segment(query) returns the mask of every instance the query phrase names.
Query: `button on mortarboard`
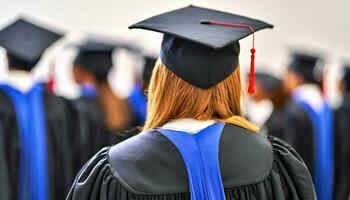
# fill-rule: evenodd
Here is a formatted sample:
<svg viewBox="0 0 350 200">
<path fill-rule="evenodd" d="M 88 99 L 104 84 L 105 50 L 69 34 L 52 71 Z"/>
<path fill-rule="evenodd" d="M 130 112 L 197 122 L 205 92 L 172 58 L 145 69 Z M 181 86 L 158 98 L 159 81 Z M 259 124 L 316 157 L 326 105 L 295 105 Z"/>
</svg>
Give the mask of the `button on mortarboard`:
<svg viewBox="0 0 350 200">
<path fill-rule="evenodd" d="M 238 59 L 240 48 L 238 40 L 242 39 L 256 31 L 266 28 L 272 28 L 273 26 L 264 22 L 250 18 L 225 12 L 192 6 L 176 10 L 152 17 L 135 24 L 129 27 L 149 30 L 164 33 L 160 56 L 162 63 L 171 71 L 184 80 L 195 86 L 202 88 L 209 88 L 217 84 L 225 79 L 235 70 L 239 63 Z"/>
<path fill-rule="evenodd" d="M 63 34 L 56 32 L 52 31 L 41 26 L 39 26 L 23 18 L 20 18 L 6 27 L 0 31 L 0 46 L 6 49 L 8 55 L 9 61 L 9 65 L 16 67 L 22 68 L 26 70 L 31 70 L 36 64 L 39 60 L 44 51 L 53 43 L 57 40 L 63 36 Z"/>
</svg>

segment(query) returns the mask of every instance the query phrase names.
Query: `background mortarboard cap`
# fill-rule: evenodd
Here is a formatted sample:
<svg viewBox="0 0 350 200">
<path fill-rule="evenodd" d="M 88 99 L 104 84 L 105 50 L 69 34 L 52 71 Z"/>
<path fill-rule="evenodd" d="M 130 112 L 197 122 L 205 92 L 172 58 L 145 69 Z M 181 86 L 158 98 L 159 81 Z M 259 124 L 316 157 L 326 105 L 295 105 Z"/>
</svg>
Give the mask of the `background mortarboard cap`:
<svg viewBox="0 0 350 200">
<path fill-rule="evenodd" d="M 271 95 L 279 88 L 282 86 L 282 80 L 271 75 L 263 72 L 256 72 L 255 74 L 255 78 L 261 85 L 264 91 Z"/>
<path fill-rule="evenodd" d="M 209 88 L 217 84 L 225 79 L 235 70 L 239 63 L 238 59 L 240 47 L 237 41 L 253 33 L 250 29 L 239 27 L 230 27 L 219 25 L 208 24 L 207 22 L 222 22 L 250 26 L 254 32 L 266 28 L 272 28 L 273 26 L 264 22 L 250 18 L 224 12 L 192 6 L 180 9 L 176 10 L 152 17 L 135 24 L 129 27 L 149 30 L 164 33 L 161 49 L 160 58 L 167 68 L 178 76 L 191 84 L 201 88 Z"/>
<path fill-rule="evenodd" d="M 103 80 L 107 79 L 108 74 L 113 65 L 112 56 L 113 51 L 115 47 L 113 44 L 108 44 L 104 43 L 94 40 L 89 40 L 84 43 L 80 45 L 77 46 L 79 50 L 77 55 L 74 61 L 74 66 L 80 67 L 85 69 L 91 72 L 95 75 L 98 80 Z"/>
<path fill-rule="evenodd" d="M 9 65 L 20 68 L 26 70 L 31 70 L 37 63 L 40 59 L 45 50 L 53 43 L 57 40 L 63 36 L 63 34 L 56 32 L 35 24 L 22 17 L 1 30 L 0 33 L 0 46 L 6 49 L 9 61 Z"/>
<path fill-rule="evenodd" d="M 120 49 L 124 49 L 134 53 L 141 53 L 141 49 L 139 49 L 135 43 L 135 41 L 126 38 L 120 37 L 112 37 L 105 35 L 94 34 L 90 33 L 91 34 L 87 34 L 84 40 L 85 42 L 96 43 L 100 43 L 111 46 L 112 47 L 116 50 Z"/>
<path fill-rule="evenodd" d="M 291 54 L 291 61 L 288 67 L 289 69 L 290 70 L 300 75 L 308 82 L 315 83 L 319 84 L 322 81 L 323 77 L 323 71 L 325 63 L 325 60 L 320 56 L 322 55 L 314 55 L 309 53 L 299 52 L 295 52 Z"/>
<path fill-rule="evenodd" d="M 88 52 L 110 52 L 114 50 L 115 46 L 111 44 L 105 43 L 95 40 L 89 40 L 87 41 L 86 41 L 82 44 L 77 46 L 79 49 L 79 51 Z"/>
<path fill-rule="evenodd" d="M 152 56 L 144 56 L 144 66 L 142 71 L 142 75 L 143 81 L 147 84 L 151 83 L 150 82 L 151 76 L 152 76 L 152 72 L 157 60 L 157 58 Z"/>
</svg>

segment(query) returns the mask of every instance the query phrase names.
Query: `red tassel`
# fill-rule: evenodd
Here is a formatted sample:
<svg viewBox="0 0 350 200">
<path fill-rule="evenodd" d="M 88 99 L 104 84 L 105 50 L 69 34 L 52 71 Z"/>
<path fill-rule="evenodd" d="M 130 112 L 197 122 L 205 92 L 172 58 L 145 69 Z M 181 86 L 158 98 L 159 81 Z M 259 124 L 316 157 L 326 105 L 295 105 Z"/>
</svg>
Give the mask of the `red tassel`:
<svg viewBox="0 0 350 200">
<path fill-rule="evenodd" d="M 251 56 L 250 73 L 250 86 L 249 84 L 248 92 L 252 94 L 253 93 L 255 92 L 254 80 L 255 78 L 255 52 L 256 52 L 255 48 L 252 48 L 251 51 Z"/>
<path fill-rule="evenodd" d="M 55 85 L 55 66 L 54 61 L 51 65 L 49 73 L 48 83 L 48 87 L 50 94 L 53 94 Z"/>
<path fill-rule="evenodd" d="M 201 24 L 216 25 L 226 26 L 231 27 L 245 28 L 249 30 L 253 35 L 253 40 L 251 52 L 251 56 L 250 73 L 250 84 L 248 90 L 249 93 L 254 93 L 255 91 L 254 83 L 255 69 L 255 51 L 256 53 L 255 46 L 255 37 L 254 32 L 255 32 L 253 27 L 249 25 L 245 24 L 228 23 L 224 22 L 212 21 L 202 21 Z"/>
<path fill-rule="evenodd" d="M 54 87 L 54 80 L 52 79 L 50 79 L 48 83 L 48 87 L 51 95 L 52 93 L 53 95 Z"/>
</svg>

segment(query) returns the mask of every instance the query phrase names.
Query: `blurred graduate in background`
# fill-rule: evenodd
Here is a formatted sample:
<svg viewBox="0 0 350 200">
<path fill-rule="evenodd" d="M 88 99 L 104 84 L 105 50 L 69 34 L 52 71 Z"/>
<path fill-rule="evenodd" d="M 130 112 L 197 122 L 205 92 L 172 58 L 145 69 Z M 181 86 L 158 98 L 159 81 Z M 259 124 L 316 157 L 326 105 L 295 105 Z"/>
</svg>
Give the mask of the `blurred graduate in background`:
<svg viewBox="0 0 350 200">
<path fill-rule="evenodd" d="M 334 165 L 333 142 L 333 127 L 332 129 L 333 120 L 332 111 L 329 105 L 324 98 L 320 86 L 323 77 L 324 59 L 319 56 L 297 52 L 292 55 L 292 60 L 288 67 L 287 72 L 284 78 L 284 85 L 291 98 L 286 107 L 286 111 L 283 125 L 284 131 L 283 135 L 285 140 L 292 145 L 301 156 L 310 170 L 312 174 L 318 199 L 323 200 L 328 200 L 332 199 L 332 192 Z"/>
<path fill-rule="evenodd" d="M 113 67 L 112 54 L 116 46 L 98 41 L 90 40 L 79 47 L 79 51 L 73 63 L 73 75 L 74 79 L 81 87 L 81 93 L 83 98 L 97 98 L 98 101 L 103 113 L 103 119 L 105 125 L 110 131 L 127 129 L 132 126 L 131 117 L 131 109 L 127 102 L 118 96 L 111 88 L 107 80 L 110 69 Z"/>
<path fill-rule="evenodd" d="M 284 116 L 284 111 L 285 105 L 288 99 L 287 95 L 283 87 L 282 80 L 265 72 L 256 72 L 255 75 L 255 93 L 249 95 L 257 103 L 268 100 L 270 104 L 267 104 L 266 115 L 264 122 L 263 121 L 261 125 L 262 129 L 266 134 L 274 136 L 280 138 L 284 138 L 283 133 L 283 123 L 281 123 Z M 255 112 L 251 110 L 250 112 Z"/>
<path fill-rule="evenodd" d="M 143 63 L 141 80 L 137 80 L 133 89 L 131 92 L 130 96 L 128 97 L 128 101 L 132 107 L 133 111 L 134 119 L 136 125 L 144 125 L 146 119 L 147 107 L 147 99 L 146 92 L 147 94 L 147 89 L 149 85 L 153 69 L 155 65 L 156 61 L 156 56 L 144 55 L 143 58 Z"/>
<path fill-rule="evenodd" d="M 0 195 L 1 199 L 31 199 L 35 200 L 54 199 L 63 199 L 73 178 L 73 161 L 72 136 L 75 130 L 69 107 L 66 100 L 52 94 L 53 81 L 46 83 L 34 79 L 31 72 L 41 58 L 46 49 L 62 37 L 62 33 L 48 29 L 33 23 L 27 19 L 21 17 L 0 31 L 0 46 L 6 50 L 9 70 L 9 74 L 0 85 L 0 122 L 3 128 L 0 136 L 3 143 L 1 156 L 5 161 L 0 163 L 8 171 L 6 177 L 2 176 L 2 182 Z"/>
<path fill-rule="evenodd" d="M 335 127 L 334 136 L 334 158 L 335 162 L 334 171 L 334 200 L 342 200 L 350 198 L 350 173 L 349 169 L 350 165 L 350 136 L 349 132 L 350 128 L 350 64 L 348 64 L 343 67 L 343 77 L 340 82 L 339 87 L 343 97 L 343 102 L 340 108 L 335 111 L 334 120 Z"/>
<path fill-rule="evenodd" d="M 75 147 L 76 160 L 75 171 L 77 172 L 88 159 L 104 146 L 115 144 L 127 138 L 127 136 L 122 134 L 123 130 L 130 128 L 133 125 L 131 121 L 132 117 L 131 108 L 126 100 L 119 97 L 111 88 L 107 79 L 109 73 L 113 65 L 112 55 L 117 46 L 100 40 L 90 38 L 82 44 L 77 46 L 78 52 L 73 62 L 73 77 L 76 83 L 80 86 L 81 96 L 77 99 L 73 101 L 78 115 L 76 119 L 80 122 L 75 125 L 79 127 L 79 136 L 74 141 L 76 142 Z"/>
<path fill-rule="evenodd" d="M 53 94 L 54 82 L 53 66 L 46 66 L 51 68 L 48 82 L 36 80 L 31 73 L 48 47 L 63 35 L 38 25 L 27 19 L 19 19 L 0 31 L 0 44 L 6 51 L 9 69 L 9 75 L 0 83 L 0 144 L 5 144 L 0 146 L 0 199 L 63 199 L 73 181 L 73 177 L 87 160 L 103 147 L 117 143 L 133 135 L 135 131 L 127 131 L 132 127 L 142 125 L 145 117 L 147 101 L 144 93 L 149 81 L 155 61 L 147 56 L 143 70 L 143 77 L 130 97 L 126 99 L 120 98 L 112 89 L 107 80 L 109 72 L 113 66 L 112 53 L 119 48 L 128 48 L 127 46 L 110 43 L 96 39 L 90 39 L 77 46 L 78 52 L 73 62 L 73 79 L 80 85 L 81 97 L 73 100 L 68 100 Z"/>
</svg>

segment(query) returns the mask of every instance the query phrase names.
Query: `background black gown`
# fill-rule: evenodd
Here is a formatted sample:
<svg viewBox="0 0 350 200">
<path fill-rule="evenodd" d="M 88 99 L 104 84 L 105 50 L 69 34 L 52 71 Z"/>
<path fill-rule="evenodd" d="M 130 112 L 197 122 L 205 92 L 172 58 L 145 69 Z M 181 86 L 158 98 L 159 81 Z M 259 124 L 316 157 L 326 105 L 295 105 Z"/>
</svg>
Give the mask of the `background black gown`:
<svg viewBox="0 0 350 200">
<path fill-rule="evenodd" d="M 76 178 L 66 200 L 83 200 L 87 199 L 104 200 L 158 200 L 162 199 L 177 200 L 189 200 L 190 196 L 186 169 L 180 154 L 174 145 L 163 135 L 156 130 L 152 130 L 135 136 L 112 147 L 104 148 L 84 165 Z M 243 200 L 252 199 L 267 200 L 279 199 L 306 199 L 310 200 L 315 199 L 315 195 L 310 175 L 303 161 L 293 148 L 284 142 L 271 136 L 267 138 L 230 124 L 226 124 L 220 139 L 219 152 L 220 169 L 225 195 L 227 200 L 236 199 Z"/>
<path fill-rule="evenodd" d="M 83 96 L 71 102 L 72 106 L 71 109 L 75 110 L 76 117 L 73 118 L 77 119 L 75 126 L 79 129 L 74 137 L 74 156 L 75 158 L 74 167 L 75 175 L 83 165 L 85 163 L 103 147 L 111 145 L 116 144 L 125 139 L 125 137 L 116 131 L 112 131 L 108 130 L 105 126 L 103 113 L 96 98 L 92 97 Z"/>
<path fill-rule="evenodd" d="M 9 171 L 8 166 L 6 163 L 5 146 L 4 136 L 4 132 L 1 120 L 0 123 L 0 199 L 10 199 L 10 192 L 9 175 Z"/>
<path fill-rule="evenodd" d="M 334 125 L 335 131 L 334 130 L 335 138 L 335 146 L 334 144 L 335 150 L 335 155 L 334 172 L 335 170 L 334 179 L 334 200 L 347 200 L 350 196 L 350 136 L 350 94 L 344 97 L 343 105 L 336 111 L 334 116 L 335 118 L 335 127 Z"/>
<path fill-rule="evenodd" d="M 76 127 L 75 120 L 75 115 L 70 108 L 67 100 L 61 97 L 56 96 L 49 93 L 49 91 L 45 91 L 44 95 L 45 107 L 45 113 L 46 117 L 48 142 L 48 156 L 49 166 L 50 194 L 50 199 L 62 199 L 67 191 L 67 187 L 74 176 L 74 164 L 73 147 L 74 135 L 76 135 L 78 131 Z"/>
<path fill-rule="evenodd" d="M 283 119 L 285 114 L 283 109 L 274 108 L 271 114 L 267 120 L 265 124 L 265 126 L 267 130 L 268 135 L 270 135 L 279 138 L 285 138 L 284 131 L 283 123 Z"/>
<path fill-rule="evenodd" d="M 306 165 L 313 175 L 314 163 L 314 140 L 313 135 L 314 135 L 312 122 L 310 117 L 306 110 L 300 105 L 292 101 L 289 101 L 286 106 L 285 114 L 281 122 L 283 126 L 283 134 L 279 137 L 284 140 L 290 144 L 300 155 L 303 159 Z"/>
<path fill-rule="evenodd" d="M 78 131 L 75 127 L 74 122 L 77 120 L 73 118 L 76 116 L 70 108 L 68 101 L 63 98 L 53 95 L 49 91 L 44 90 L 43 98 L 45 114 L 47 139 L 47 151 L 49 186 L 49 199 L 63 199 L 67 193 L 70 185 L 74 178 L 73 164 L 74 164 L 73 148 L 74 134 Z M 8 175 L 7 177 L 9 185 L 10 195 L 8 199 L 14 200 L 18 199 L 17 194 L 19 183 L 18 184 L 19 162 L 19 154 L 21 146 L 20 141 L 18 123 L 14 105 L 10 98 L 5 92 L 0 90 L 0 121 L 2 125 L 2 132 L 1 136 L 5 144 L 0 150 L 4 150 L 5 158 L 5 164 L 8 170 Z"/>
<path fill-rule="evenodd" d="M 5 92 L 0 89 L 0 122 L 2 127 L 0 131 L 0 136 L 3 144 L 0 148 L 1 152 L 2 150 L 3 159 L 0 164 L 2 169 L 7 169 L 7 175 L 1 177 L 0 183 L 1 191 L 0 197 L 5 200 L 9 199 L 13 200 L 17 199 L 18 182 L 19 162 L 19 149 L 20 143 L 18 133 L 18 128 L 16 116 L 14 107 L 9 96 Z"/>
</svg>

